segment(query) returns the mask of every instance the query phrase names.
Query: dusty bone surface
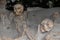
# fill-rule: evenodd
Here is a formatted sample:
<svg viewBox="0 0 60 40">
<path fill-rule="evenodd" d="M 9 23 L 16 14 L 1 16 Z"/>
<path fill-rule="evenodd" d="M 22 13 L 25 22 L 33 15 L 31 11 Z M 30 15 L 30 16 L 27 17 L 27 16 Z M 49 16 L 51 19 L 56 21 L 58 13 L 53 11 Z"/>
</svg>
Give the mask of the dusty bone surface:
<svg viewBox="0 0 60 40">
<path fill-rule="evenodd" d="M 47 18 L 45 19 L 41 22 L 41 27 L 40 28 L 41 32 L 47 32 L 51 30 L 52 30 L 54 24 L 53 21 Z"/>
<path fill-rule="evenodd" d="M 23 14 L 24 9 L 23 5 L 19 4 L 15 4 L 17 5 L 14 5 L 14 11 L 16 15 L 20 15 Z"/>
</svg>

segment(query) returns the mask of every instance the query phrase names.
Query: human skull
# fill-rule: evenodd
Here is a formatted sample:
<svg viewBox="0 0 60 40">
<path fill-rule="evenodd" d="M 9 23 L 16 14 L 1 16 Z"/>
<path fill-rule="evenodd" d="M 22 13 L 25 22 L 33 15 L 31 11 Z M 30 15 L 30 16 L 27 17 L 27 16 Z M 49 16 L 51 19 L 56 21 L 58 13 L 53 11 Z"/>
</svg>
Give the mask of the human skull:
<svg viewBox="0 0 60 40">
<path fill-rule="evenodd" d="M 60 23 L 60 13 L 58 12 L 54 12 L 53 15 L 53 17 L 52 17 L 55 23 Z"/>
<path fill-rule="evenodd" d="M 47 32 L 51 30 L 53 26 L 53 21 L 49 19 L 44 19 L 41 23 L 41 28 L 40 26 L 41 30 L 40 28 L 41 32 Z"/>
<path fill-rule="evenodd" d="M 23 13 L 24 9 L 23 5 L 19 4 L 15 4 L 17 5 L 14 5 L 14 11 L 16 15 L 21 15 Z"/>
<path fill-rule="evenodd" d="M 58 18 L 60 16 L 59 12 L 55 12 L 52 14 L 53 18 Z"/>
</svg>

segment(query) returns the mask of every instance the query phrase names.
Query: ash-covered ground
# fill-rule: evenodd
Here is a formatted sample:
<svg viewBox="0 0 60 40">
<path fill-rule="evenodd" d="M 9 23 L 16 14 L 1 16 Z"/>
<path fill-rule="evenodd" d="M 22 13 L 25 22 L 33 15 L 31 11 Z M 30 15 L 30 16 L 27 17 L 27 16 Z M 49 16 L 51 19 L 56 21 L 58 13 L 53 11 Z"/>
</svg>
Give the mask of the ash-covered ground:
<svg viewBox="0 0 60 40">
<path fill-rule="evenodd" d="M 29 32 L 31 32 L 33 36 L 36 35 L 37 35 L 36 40 L 46 40 L 44 39 L 43 39 L 47 33 L 40 33 L 42 32 L 38 33 L 38 24 L 40 24 L 42 20 L 46 18 L 46 17 L 50 17 L 50 16 L 52 13 L 58 11 L 56 12 L 60 12 L 60 7 L 58 7 L 47 9 L 36 7 L 32 7 L 34 8 L 27 8 L 28 15 L 26 19 L 27 19 L 27 23 L 29 26 Z M 7 29 L 7 27 L 4 27 L 7 25 L 9 24 L 7 24 L 4 26 L 4 24 L 3 26 L 0 19 L 0 37 L 2 38 L 10 38 L 14 39 L 18 37 L 18 34 L 15 28 L 14 27 L 14 26 L 10 28 Z M 4 13 L 5 14 L 9 15 L 10 13 L 11 12 L 7 10 L 3 7 L 4 8 L 0 8 L 0 14 Z M 60 31 L 60 23 L 56 23 L 58 24 L 55 24 L 53 29 L 51 30 L 54 31 L 59 31 L 60 33 L 59 29 Z M 21 38 L 23 39 L 21 40 L 29 40 L 24 36 L 26 39 Z M 5 22 L 9 22 L 7 19 Z M 56 21 L 59 21 L 60 19 L 58 20 Z M 1 19 L 4 20 L 6 19 Z M 1 39 L 4 40 L 6 39 Z M 13 23 L 12 25 L 14 25 Z M 8 39 L 8 40 L 9 40 L 10 39 Z M 20 40 L 20 39 L 19 38 L 19 40 Z"/>
</svg>

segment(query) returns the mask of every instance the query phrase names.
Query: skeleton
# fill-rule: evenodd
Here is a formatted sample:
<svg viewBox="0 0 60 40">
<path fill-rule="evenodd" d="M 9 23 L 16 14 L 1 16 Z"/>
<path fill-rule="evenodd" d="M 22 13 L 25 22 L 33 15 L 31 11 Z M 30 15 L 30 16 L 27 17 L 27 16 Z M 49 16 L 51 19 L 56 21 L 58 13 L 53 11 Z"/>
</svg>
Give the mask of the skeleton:
<svg viewBox="0 0 60 40">
<path fill-rule="evenodd" d="M 23 12 L 24 8 L 21 4 L 17 4 L 15 5 L 14 6 L 14 13 L 13 13 L 15 18 L 14 19 L 16 26 L 17 32 L 19 33 L 18 37 L 20 34 L 20 32 L 22 36 L 22 33 L 24 29 L 23 30 L 23 25 L 26 24 L 25 19 L 26 14 L 25 16 Z"/>
<path fill-rule="evenodd" d="M 14 12 L 16 16 L 17 14 L 17 17 L 15 17 L 16 27 L 18 33 L 22 33 L 22 35 L 20 36 L 24 37 L 22 36 L 27 35 L 27 37 L 31 40 L 33 39 L 32 35 L 29 31 L 27 27 L 28 27 L 26 22 L 25 19 L 23 12 L 24 7 L 22 5 L 18 4 L 17 3 L 14 7 Z M 23 30 L 23 32 L 22 32 L 20 27 L 22 24 Z M 16 39 L 17 40 L 20 38 Z"/>
<path fill-rule="evenodd" d="M 10 13 L 6 14 L 8 13 L 0 13 L 1 15 L 0 16 L 1 20 L 0 24 L 1 23 L 4 30 L 6 31 L 8 29 L 13 30 L 11 32 L 15 30 L 17 30 L 18 36 L 19 38 L 22 34 L 24 29 L 23 30 L 23 25 L 26 24 L 25 17 L 26 15 L 25 14 L 27 13 L 23 12 L 23 8 L 21 4 L 17 4 L 15 5 L 14 6 L 14 12 Z M 22 7 L 22 8 L 21 9 L 21 7 Z M 16 35 L 16 37 L 17 37 L 17 36 Z"/>
<path fill-rule="evenodd" d="M 50 31 L 53 27 L 53 21 L 49 19 L 44 19 L 41 23 L 41 30 L 40 28 L 41 32 L 46 32 Z"/>
<path fill-rule="evenodd" d="M 24 30 L 22 34 L 22 38 L 24 35 L 28 35 L 27 36 L 30 40 L 34 40 L 31 33 L 29 32 L 28 27 L 26 21 L 24 24 L 23 20 L 24 22 L 24 17 L 22 16 L 21 15 L 22 15 L 23 11 L 23 6 L 19 4 L 14 6 L 14 11 L 16 15 L 19 15 L 22 17 L 20 18 L 21 20 L 16 20 L 17 24 L 16 25 L 17 31 L 21 33 L 20 29 L 19 28 L 20 23 L 22 24 L 23 21 L 23 30 Z M 18 21 L 22 21 L 20 22 Z"/>
</svg>

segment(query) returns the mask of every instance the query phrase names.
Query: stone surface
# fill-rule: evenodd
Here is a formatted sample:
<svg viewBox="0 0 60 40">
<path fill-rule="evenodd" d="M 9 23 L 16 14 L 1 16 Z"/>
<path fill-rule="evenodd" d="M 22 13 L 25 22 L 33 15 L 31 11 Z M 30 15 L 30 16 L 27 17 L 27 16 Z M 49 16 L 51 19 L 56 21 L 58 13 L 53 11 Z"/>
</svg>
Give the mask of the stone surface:
<svg viewBox="0 0 60 40">
<path fill-rule="evenodd" d="M 31 32 L 33 37 L 36 35 L 38 36 L 36 38 L 37 40 L 44 40 L 44 38 L 46 36 L 47 33 L 41 33 L 41 32 L 38 32 L 38 24 L 40 24 L 43 19 L 47 18 L 47 17 L 50 17 L 51 14 L 56 11 L 60 11 L 60 8 L 44 9 L 41 10 L 40 9 L 39 10 L 37 9 L 37 10 L 28 11 L 27 23 L 29 27 L 28 29 L 29 29 L 29 32 Z M 7 17 L 10 15 L 10 12 L 5 10 L 5 9 L 0 9 L 1 12 L 0 12 L 2 14 L 2 13 L 7 13 L 3 15 L 7 15 L 7 17 L 5 16 L 3 18 L 5 18 L 5 19 L 2 19 L 2 21 L 0 20 L 0 35 L 3 38 L 5 36 L 7 38 L 8 37 L 8 38 L 16 39 L 17 38 L 19 39 L 18 37 L 18 34 L 15 27 L 14 21 L 12 21 L 11 25 L 10 25 L 12 27 L 6 26 L 9 25 L 9 22 L 11 22 L 9 21 L 10 19 L 7 19 Z M 54 26 L 54 30 L 53 31 L 55 30 L 59 31 L 60 30 L 60 27 L 57 27 L 57 26 L 59 26 L 59 25 L 56 25 Z M 4 21 L 5 23 L 1 22 Z M 10 17 L 13 17 L 13 16 L 10 16 Z M 25 38 L 25 36 L 22 37 Z M 5 23 L 7 24 L 5 25 Z M 10 18 L 13 19 L 13 18 Z M 32 8 L 33 9 L 33 8 Z M 31 10 L 31 9 L 30 9 Z M 2 17 L 2 16 L 1 17 Z M 5 20 L 5 21 L 4 20 Z M 18 21 L 19 22 L 19 21 Z M 4 25 L 3 25 L 4 24 Z M 5 26 L 4 25 L 5 25 Z M 56 27 L 55 26 L 56 26 Z M 26 38 L 27 38 L 27 37 Z"/>
</svg>

